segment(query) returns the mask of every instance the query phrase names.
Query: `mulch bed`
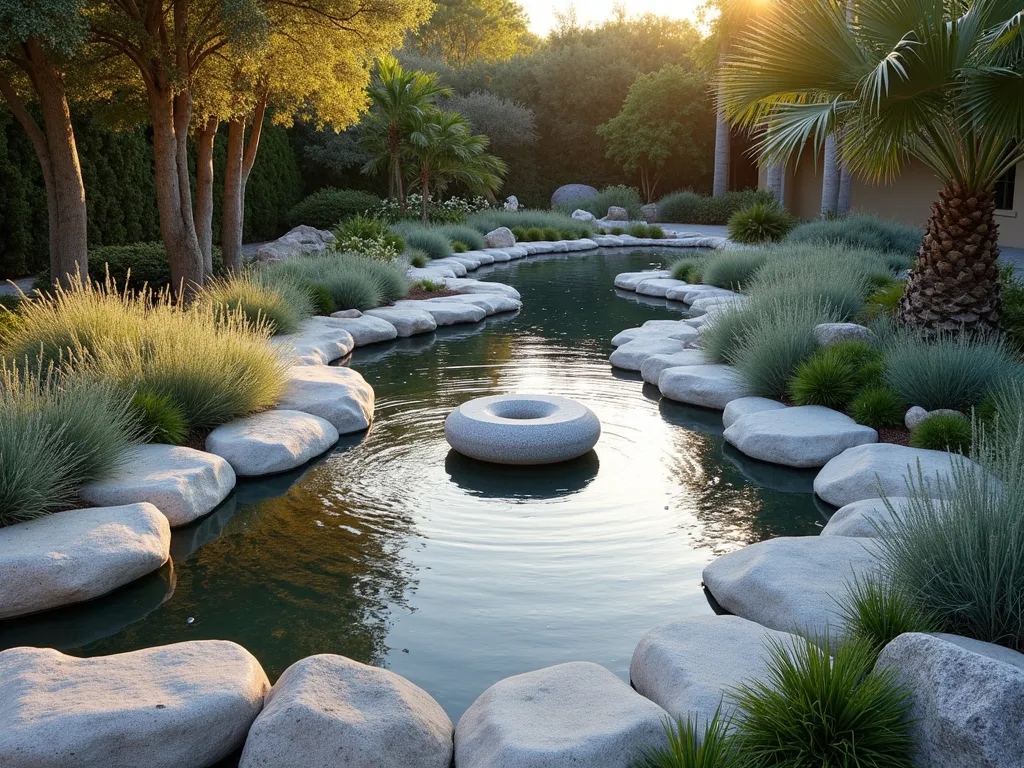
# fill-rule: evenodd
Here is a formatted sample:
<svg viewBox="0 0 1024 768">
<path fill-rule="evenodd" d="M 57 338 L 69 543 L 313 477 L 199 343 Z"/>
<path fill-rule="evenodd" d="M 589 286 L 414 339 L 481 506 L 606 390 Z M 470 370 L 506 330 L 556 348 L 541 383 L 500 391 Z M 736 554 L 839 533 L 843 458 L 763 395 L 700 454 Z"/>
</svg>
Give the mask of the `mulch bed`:
<svg viewBox="0 0 1024 768">
<path fill-rule="evenodd" d="M 419 286 L 414 286 L 409 289 L 406 299 L 413 300 L 420 300 L 458 295 L 458 292 L 445 288 L 433 291 L 427 291 Z"/>
<path fill-rule="evenodd" d="M 213 431 L 210 427 L 205 429 L 193 431 L 182 446 L 201 451 L 206 451 L 205 445 L 207 436 Z"/>
<path fill-rule="evenodd" d="M 878 430 L 879 436 L 879 442 L 906 446 L 910 446 L 910 431 L 903 427 L 884 427 Z"/>
</svg>

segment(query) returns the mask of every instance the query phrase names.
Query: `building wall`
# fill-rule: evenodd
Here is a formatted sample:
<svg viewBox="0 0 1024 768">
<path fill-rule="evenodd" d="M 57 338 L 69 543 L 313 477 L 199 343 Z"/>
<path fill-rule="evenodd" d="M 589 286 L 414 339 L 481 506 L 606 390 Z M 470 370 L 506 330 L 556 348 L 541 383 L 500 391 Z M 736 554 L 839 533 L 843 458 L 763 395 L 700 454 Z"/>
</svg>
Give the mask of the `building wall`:
<svg viewBox="0 0 1024 768">
<path fill-rule="evenodd" d="M 851 206 L 853 211 L 924 227 L 940 185 L 930 170 L 918 161 L 912 161 L 906 165 L 900 177 L 890 185 L 871 185 L 854 178 L 851 194 Z M 822 183 L 821 162 L 815 163 L 813 157 L 808 151 L 794 168 L 788 170 L 785 183 L 785 201 L 788 209 L 801 220 L 813 220 L 820 216 Z M 999 241 L 1002 245 L 1020 248 L 1024 247 L 1024 162 L 1015 168 L 1016 180 L 1013 211 L 997 211 L 997 222 L 1000 230 Z M 761 187 L 765 185 L 765 175 L 762 171 L 760 179 Z"/>
</svg>

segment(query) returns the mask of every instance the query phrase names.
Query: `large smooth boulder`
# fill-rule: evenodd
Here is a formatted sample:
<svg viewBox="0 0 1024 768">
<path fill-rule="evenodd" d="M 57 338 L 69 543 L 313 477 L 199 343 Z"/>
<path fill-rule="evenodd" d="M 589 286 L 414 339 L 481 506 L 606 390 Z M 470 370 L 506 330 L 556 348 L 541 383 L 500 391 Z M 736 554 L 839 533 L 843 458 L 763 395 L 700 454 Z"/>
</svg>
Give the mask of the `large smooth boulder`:
<svg viewBox="0 0 1024 768">
<path fill-rule="evenodd" d="M 596 217 L 588 211 L 577 209 L 571 214 L 571 218 L 584 223 L 591 224 L 596 221 Z"/>
<path fill-rule="evenodd" d="M 739 373 L 731 366 L 717 364 L 674 367 L 663 371 L 658 386 L 663 396 L 676 401 L 708 408 L 723 410 L 732 400 L 748 397 L 752 395 Z"/>
<path fill-rule="evenodd" d="M 387 669 L 368 666 L 337 655 L 322 654 L 304 658 L 287 668 L 266 697 L 264 709 L 251 727 L 239 768 L 450 768 L 454 728 L 446 713 L 426 692 Z"/>
<path fill-rule="evenodd" d="M 820 536 L 840 536 L 864 538 L 876 538 L 883 535 L 887 526 L 891 525 L 894 517 L 883 499 L 875 498 L 853 502 L 841 508 L 833 514 L 821 532 Z M 910 499 L 904 496 L 887 498 L 897 516 L 909 505 Z"/>
<path fill-rule="evenodd" d="M 663 270 L 647 270 L 649 271 L 619 273 L 614 280 L 615 287 L 623 290 L 634 291 L 639 284 L 648 280 L 662 278 L 670 278 L 670 272 Z"/>
<path fill-rule="evenodd" d="M 207 768 L 230 754 L 243 744 L 249 728 L 261 709 L 270 684 L 258 661 L 240 645 L 223 641 L 211 640 L 180 643 L 109 656 L 78 658 L 51 649 L 15 648 L 0 653 L 0 764 L 5 768 L 139 768 Z"/>
<path fill-rule="evenodd" d="M 786 405 L 778 401 L 756 396 L 736 399 L 730 402 L 723 411 L 723 426 L 727 429 L 742 417 L 752 414 L 785 409 Z"/>
<path fill-rule="evenodd" d="M 635 292 L 641 295 L 659 298 L 665 298 L 667 293 L 670 289 L 677 288 L 687 284 L 685 282 L 669 278 L 650 278 L 640 282 L 634 287 Z"/>
<path fill-rule="evenodd" d="M 872 428 L 858 424 L 846 414 L 820 406 L 800 406 L 776 410 L 769 410 L 748 414 L 738 419 L 724 431 L 724 437 L 728 442 L 747 455 L 764 461 L 799 468 L 820 467 L 850 447 L 878 442 L 878 433 Z"/>
<path fill-rule="evenodd" d="M 237 475 L 250 477 L 274 474 L 291 470 L 322 454 L 339 440 L 338 430 L 329 422 L 312 414 L 291 410 L 271 410 L 217 427 L 206 438 L 206 451 L 225 458 L 231 465 Z"/>
<path fill-rule="evenodd" d="M 617 347 L 611 354 L 609 359 L 612 366 L 621 369 L 633 371 L 639 371 L 644 361 L 654 355 L 665 354 L 671 354 L 683 351 L 685 347 L 685 342 L 657 335 L 642 335 Z"/>
<path fill-rule="evenodd" d="M 160 568 L 168 560 L 171 535 L 167 518 L 152 504 L 142 503 L 123 506 L 81 509 L 60 512 L 0 529 L 0 619 L 33 613 L 96 598 Z"/>
<path fill-rule="evenodd" d="M 324 419 L 333 425 L 341 435 L 367 429 L 372 421 L 374 408 L 374 391 L 357 371 L 343 367 L 315 366 L 297 366 L 289 369 L 287 387 L 278 405 L 279 409 L 305 412 Z"/>
<path fill-rule="evenodd" d="M 824 501 L 839 507 L 861 500 L 886 496 L 906 495 L 911 474 L 917 481 L 919 468 L 928 491 L 938 494 L 940 484 L 950 482 L 954 462 L 964 462 L 977 468 L 969 459 L 943 451 L 926 450 L 891 444 L 864 445 L 849 449 L 827 463 L 815 479 L 814 490 Z"/>
<path fill-rule="evenodd" d="M 415 300 L 403 300 L 396 303 L 396 307 L 404 309 L 421 309 L 429 313 L 439 327 L 465 323 L 474 323 L 483 320 L 487 315 L 487 310 L 475 304 L 471 303 L 450 301 L 456 297 L 446 297 L 433 299 Z"/>
<path fill-rule="evenodd" d="M 1004 647 L 953 635 L 909 633 L 898 636 L 882 650 L 875 669 L 889 669 L 910 693 L 912 730 L 917 746 L 916 765 L 926 768 L 1004 768 L 1024 765 L 1024 655 Z"/>
<path fill-rule="evenodd" d="M 626 768 L 649 748 L 663 745 L 666 741 L 664 725 L 667 714 L 663 709 L 634 691 L 611 672 L 596 664 L 574 661 L 504 679 L 493 685 L 473 703 L 458 722 L 455 734 L 455 764 L 460 768 L 556 768 L 574 766 L 593 768 Z"/>
<path fill-rule="evenodd" d="M 285 260 L 298 255 L 310 253 L 321 254 L 333 247 L 338 241 L 332 232 L 305 225 L 299 225 L 277 240 L 266 243 L 257 250 L 255 256 L 256 260 L 262 262 L 271 262 Z"/>
<path fill-rule="evenodd" d="M 165 515 L 172 527 L 184 526 L 209 513 L 225 499 L 236 485 L 236 475 L 229 463 L 222 457 L 185 447 L 160 444 L 148 444 L 134 447 L 112 477 L 85 485 L 80 491 L 81 498 L 88 503 L 100 506 L 119 506 L 147 502 L 153 505 Z M 291 370 L 315 370 L 323 366 L 297 366 Z"/>
<path fill-rule="evenodd" d="M 718 558 L 705 567 L 702 577 L 706 587 L 721 606 L 730 612 L 775 630 L 795 633 L 816 641 L 827 633 L 841 637 L 846 628 L 838 603 L 848 593 L 848 585 L 856 579 L 861 580 L 878 569 L 878 555 L 873 540 L 831 536 L 804 537 L 782 537 L 759 542 Z"/>
<path fill-rule="evenodd" d="M 789 644 L 797 639 L 791 634 L 772 630 L 738 616 L 718 616 L 695 616 L 657 626 L 642 637 L 633 654 L 630 666 L 630 676 L 633 687 L 641 694 L 663 708 L 674 718 L 696 718 L 700 729 L 720 710 L 723 718 L 733 717 L 737 712 L 729 694 L 742 684 L 766 678 L 769 643 Z"/>
<path fill-rule="evenodd" d="M 393 307 L 382 307 L 366 311 L 366 315 L 379 318 L 388 322 L 395 328 L 398 336 L 403 338 L 415 335 L 432 332 L 437 328 L 436 320 L 426 310 L 412 309 L 404 309 Z"/>
<path fill-rule="evenodd" d="M 516 239 L 511 230 L 506 227 L 500 227 L 486 234 L 485 239 L 485 244 L 487 248 L 506 248 L 516 246 Z"/>
<path fill-rule="evenodd" d="M 313 317 L 303 322 L 298 332 L 294 334 L 276 336 L 270 342 L 296 364 L 324 365 L 349 355 L 355 347 L 355 341 L 350 333 L 330 318 L 322 317 Z"/>
<path fill-rule="evenodd" d="M 517 300 L 521 299 L 520 292 L 513 287 L 502 283 L 476 280 L 472 279 L 450 279 L 445 281 L 445 288 L 460 294 L 497 294 Z"/>
<path fill-rule="evenodd" d="M 644 326 L 626 329 L 612 338 L 611 343 L 615 348 L 637 339 L 646 338 L 667 338 L 687 343 L 695 341 L 699 335 L 696 329 L 681 321 L 662 321 L 649 321 Z"/>
<path fill-rule="evenodd" d="M 522 308 L 522 301 L 497 293 L 477 292 L 445 297 L 448 302 L 464 302 L 484 309 L 488 316 L 501 313 L 517 311 Z"/>
<path fill-rule="evenodd" d="M 657 204 L 652 203 L 641 206 L 641 214 L 645 221 L 649 223 L 654 223 L 658 221 L 659 217 L 659 212 Z"/>
<path fill-rule="evenodd" d="M 706 364 L 707 362 L 703 352 L 697 349 L 685 349 L 679 352 L 653 355 L 644 360 L 640 368 L 641 376 L 646 383 L 657 386 L 662 372 L 670 368 Z"/>
<path fill-rule="evenodd" d="M 583 184 L 569 184 L 559 187 L 553 194 L 551 200 L 551 207 L 553 208 L 596 197 L 599 195 L 598 190 L 591 186 Z"/>
<path fill-rule="evenodd" d="M 393 340 L 399 335 L 394 325 L 382 318 L 367 314 L 357 318 L 345 317 L 338 313 L 331 315 L 332 324 L 347 331 L 352 337 L 356 347 Z"/>
</svg>

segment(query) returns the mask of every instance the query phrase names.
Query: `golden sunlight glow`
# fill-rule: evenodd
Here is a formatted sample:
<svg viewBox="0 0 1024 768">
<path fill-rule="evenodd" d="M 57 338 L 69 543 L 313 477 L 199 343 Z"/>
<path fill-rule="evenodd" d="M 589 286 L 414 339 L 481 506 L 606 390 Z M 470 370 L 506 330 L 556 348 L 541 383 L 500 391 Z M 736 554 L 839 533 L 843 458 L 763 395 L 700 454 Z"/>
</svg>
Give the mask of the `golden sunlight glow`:
<svg viewBox="0 0 1024 768">
<path fill-rule="evenodd" d="M 579 0 L 575 3 L 564 0 L 518 0 L 530 17 L 530 30 L 543 37 L 556 25 L 556 13 L 564 13 L 570 6 L 574 7 L 578 22 L 582 25 L 596 24 L 612 17 L 616 6 L 622 4 L 616 0 Z M 696 19 L 697 9 L 704 4 L 704 0 L 630 0 L 626 5 L 629 15 L 633 16 L 648 13 L 652 13 L 677 19 Z"/>
</svg>

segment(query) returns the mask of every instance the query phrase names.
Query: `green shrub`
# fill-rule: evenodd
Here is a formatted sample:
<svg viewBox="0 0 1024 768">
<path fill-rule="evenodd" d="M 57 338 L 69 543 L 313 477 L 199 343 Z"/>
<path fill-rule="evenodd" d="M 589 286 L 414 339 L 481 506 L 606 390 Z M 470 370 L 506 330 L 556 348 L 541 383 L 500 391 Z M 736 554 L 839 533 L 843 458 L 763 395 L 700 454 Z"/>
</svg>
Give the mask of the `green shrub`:
<svg viewBox="0 0 1024 768">
<path fill-rule="evenodd" d="M 868 296 L 862 318 L 869 320 L 884 317 L 894 317 L 905 290 L 905 282 L 897 279 L 891 279 L 884 284 L 876 287 L 874 291 Z"/>
<path fill-rule="evenodd" d="M 729 731 L 729 723 L 722 717 L 720 709 L 702 728 L 695 717 L 685 719 L 679 718 L 666 724 L 667 746 L 646 749 L 643 759 L 632 762 L 630 768 L 741 768 L 742 764 L 738 741 Z"/>
<path fill-rule="evenodd" d="M 70 506 L 82 484 L 107 477 L 115 471 L 132 445 L 139 437 L 139 430 L 129 403 L 130 396 L 114 382 L 92 375 L 63 376 L 45 368 L 21 371 L 6 364 L 0 367 L 0 526 L 26 521 Z"/>
<path fill-rule="evenodd" d="M 873 386 L 861 390 L 853 399 L 849 407 L 850 416 L 858 423 L 876 429 L 899 427 L 903 425 L 906 408 L 903 403 L 898 392 L 888 387 L 880 386 Z"/>
<path fill-rule="evenodd" d="M 406 245 L 404 238 L 391 230 L 390 225 L 382 219 L 374 218 L 359 214 L 351 217 L 333 231 L 338 241 L 336 248 L 338 250 L 356 253 L 383 261 L 391 261 L 398 257 L 405 249 Z"/>
<path fill-rule="evenodd" d="M 909 478 L 908 503 L 892 521 L 884 524 L 884 535 L 878 539 L 885 572 L 922 610 L 937 618 L 942 630 L 1024 651 L 1024 456 L 1023 421 L 1003 421 L 1001 413 L 999 430 L 977 430 L 974 436 L 972 456 L 981 468 L 967 461 L 954 461 L 950 477 L 936 494 L 935 480 L 915 473 Z"/>
<path fill-rule="evenodd" d="M 848 634 L 873 649 L 876 655 L 887 645 L 901 634 L 913 632 L 923 633 L 936 632 L 941 629 L 936 619 L 925 612 L 905 593 L 892 582 L 881 578 L 876 573 L 863 580 L 855 580 L 849 587 L 849 592 L 839 604 Z"/>
<path fill-rule="evenodd" d="M 466 224 L 484 235 L 500 227 L 506 227 L 513 231 L 517 229 L 523 230 L 534 229 L 572 233 L 568 239 L 577 239 L 588 236 L 594 228 L 582 222 L 572 219 L 570 215 L 557 211 L 520 210 L 516 212 L 506 211 L 484 211 L 473 214 L 467 218 Z"/>
<path fill-rule="evenodd" d="M 755 244 L 782 241 L 795 226 L 795 220 L 788 212 L 774 202 L 759 202 L 749 207 L 736 212 L 728 219 L 728 234 L 730 239 L 738 243 Z"/>
<path fill-rule="evenodd" d="M 273 286 L 285 281 L 304 289 L 313 284 L 323 286 L 328 291 L 336 309 L 372 309 L 405 296 L 408 288 L 402 263 L 386 263 L 352 254 L 329 254 L 300 256 L 264 266 L 258 273 L 259 280 Z"/>
<path fill-rule="evenodd" d="M 417 248 L 408 248 L 407 254 L 410 265 L 417 268 L 424 268 L 430 259 L 426 252 Z"/>
<path fill-rule="evenodd" d="M 990 390 L 1019 373 L 1020 367 L 1002 342 L 973 338 L 965 334 L 954 336 L 942 336 L 932 341 L 926 341 L 908 331 L 893 333 L 886 346 L 885 382 L 900 394 L 904 402 L 929 410 L 948 409 L 970 412 L 971 408 L 981 402 Z"/>
<path fill-rule="evenodd" d="M 527 241 L 528 233 L 529 229 L 518 227 L 511 230 L 514 237 L 517 243 Z"/>
<path fill-rule="evenodd" d="M 614 236 L 620 236 L 626 234 L 625 230 L 620 227 L 614 227 L 610 230 L 610 234 Z"/>
<path fill-rule="evenodd" d="M 324 188 L 311 194 L 290 209 L 287 215 L 289 226 L 307 225 L 323 230 L 330 230 L 352 217 L 366 213 L 377 206 L 381 200 L 374 195 L 362 191 L 331 188 Z"/>
<path fill-rule="evenodd" d="M 704 260 L 697 258 L 684 258 L 673 263 L 671 267 L 672 278 L 692 284 L 699 284 L 702 279 L 702 272 Z"/>
<path fill-rule="evenodd" d="M 214 280 L 203 287 L 196 300 L 221 313 L 241 312 L 253 328 L 265 323 L 273 334 L 287 334 L 296 332 L 302 322 L 313 314 L 313 306 L 308 289 L 287 283 L 271 286 L 247 274 L 231 278 Z"/>
<path fill-rule="evenodd" d="M 1013 264 L 1006 264 L 1000 271 L 1001 308 L 1000 313 L 1000 324 L 1007 342 L 1017 351 L 1018 355 L 1024 354 L 1024 283 L 1016 279 Z"/>
<path fill-rule="evenodd" d="M 901 263 L 903 268 L 910 266 L 908 261 L 916 255 L 923 239 L 923 232 L 918 228 L 890 221 L 883 220 L 868 216 L 852 216 L 847 218 L 809 222 L 801 225 L 791 232 L 788 239 L 792 243 L 824 244 L 829 243 L 846 245 L 852 247 L 894 253 L 904 257 Z"/>
<path fill-rule="evenodd" d="M 733 290 L 740 290 L 746 287 L 753 279 L 756 272 L 764 265 L 768 258 L 766 253 L 762 251 L 751 251 L 737 250 L 719 252 L 706 257 L 702 273 L 702 279 L 705 284 Z"/>
<path fill-rule="evenodd" d="M 553 242 L 558 241 L 562 239 L 561 232 L 555 228 L 549 227 L 543 230 L 544 240 Z"/>
<path fill-rule="evenodd" d="M 665 196 L 658 201 L 659 221 L 688 224 L 725 225 L 733 214 L 760 202 L 764 203 L 775 202 L 771 193 L 764 190 L 745 190 L 728 192 L 718 197 L 700 195 L 691 191 L 676 192 Z"/>
<path fill-rule="evenodd" d="M 817 405 L 843 411 L 857 392 L 857 376 L 854 367 L 840 355 L 832 354 L 826 347 L 798 366 L 789 384 L 789 391 L 795 405 Z"/>
<path fill-rule="evenodd" d="M 865 341 L 851 339 L 837 342 L 831 345 L 820 354 L 826 354 L 849 365 L 854 372 L 857 389 L 882 385 L 884 369 L 884 352 Z"/>
<path fill-rule="evenodd" d="M 649 239 L 663 239 L 664 235 L 664 231 L 659 226 L 651 225 L 637 224 L 628 228 L 627 232 L 634 237 Z"/>
<path fill-rule="evenodd" d="M 453 241 L 453 253 L 459 254 L 468 252 L 469 249 L 466 244 L 460 241 Z"/>
<path fill-rule="evenodd" d="M 402 236 L 408 246 L 424 251 L 432 259 L 445 258 L 453 254 L 453 245 L 451 240 L 440 228 L 433 226 L 424 226 L 416 222 L 406 221 L 401 221 L 391 225 L 392 231 Z"/>
<path fill-rule="evenodd" d="M 569 214 L 578 209 L 587 211 L 600 219 L 605 217 L 610 207 L 615 206 L 625 208 L 631 221 L 642 218 L 641 210 L 642 202 L 639 191 L 634 188 L 622 185 L 605 187 L 596 197 L 580 200 L 558 207 L 559 211 Z"/>
<path fill-rule="evenodd" d="M 544 230 L 541 228 L 535 227 L 531 227 L 526 230 L 526 242 L 536 242 L 544 240 Z"/>
<path fill-rule="evenodd" d="M 474 228 L 467 225 L 453 225 L 439 226 L 439 231 L 446 235 L 454 242 L 460 242 L 464 245 L 466 250 L 480 250 L 486 247 L 484 235 Z"/>
<path fill-rule="evenodd" d="M 140 388 L 134 394 L 131 403 L 135 417 L 150 442 L 167 444 L 180 445 L 187 441 L 189 433 L 189 424 L 183 409 L 172 400 L 169 396 Z"/>
<path fill-rule="evenodd" d="M 910 443 L 912 447 L 924 449 L 948 451 L 965 454 L 969 453 L 972 440 L 972 425 L 966 418 L 950 414 L 937 414 L 928 417 L 923 421 L 911 432 Z"/>
<path fill-rule="evenodd" d="M 15 312 L 10 310 L 5 307 L 0 307 L 0 345 L 2 345 L 6 336 L 17 329 L 21 322 L 19 315 Z"/>
<path fill-rule="evenodd" d="M 336 306 L 330 291 L 328 287 L 322 284 L 310 283 L 303 286 L 306 292 L 315 315 L 328 316 L 336 310 Z"/>
<path fill-rule="evenodd" d="M 638 238 L 647 238 L 647 226 L 643 224 L 637 224 L 627 228 L 627 233 L 632 236 Z"/>
<path fill-rule="evenodd" d="M 783 766 L 825 768 L 850 768 L 857 766 L 904 768 L 913 767 L 909 693 L 897 683 L 893 671 L 873 671 L 875 652 L 869 645 L 853 641 L 837 646 L 824 638 L 819 645 L 800 639 L 788 644 L 773 642 L 769 647 L 766 678 L 742 685 L 735 697 L 740 711 L 737 717 L 741 749 L 751 767 Z"/>
</svg>

